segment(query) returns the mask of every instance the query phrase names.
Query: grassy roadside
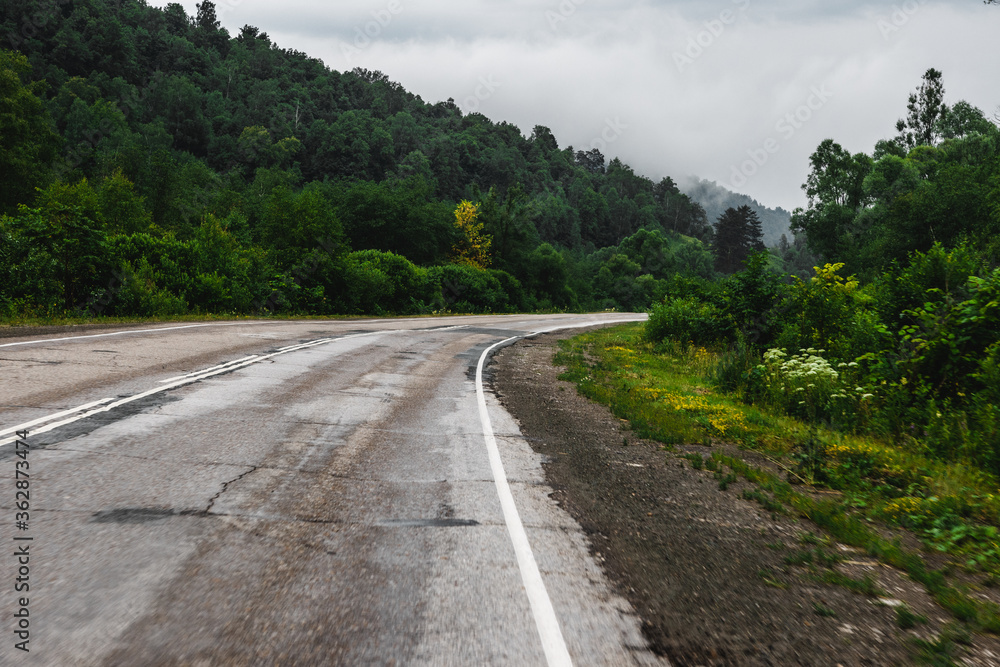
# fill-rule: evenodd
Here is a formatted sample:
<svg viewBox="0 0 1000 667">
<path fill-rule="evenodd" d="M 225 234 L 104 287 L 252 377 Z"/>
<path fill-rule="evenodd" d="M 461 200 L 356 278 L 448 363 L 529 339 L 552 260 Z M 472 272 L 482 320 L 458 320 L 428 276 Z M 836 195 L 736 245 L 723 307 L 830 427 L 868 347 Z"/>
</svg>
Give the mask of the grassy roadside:
<svg viewBox="0 0 1000 667">
<path fill-rule="evenodd" d="M 955 617 L 957 630 L 940 637 L 941 649 L 949 649 L 967 631 L 1000 634 L 1000 606 L 989 600 L 990 588 L 1000 581 L 1000 504 L 994 479 L 966 465 L 932 460 L 920 452 L 902 449 L 876 439 L 835 432 L 751 405 L 715 389 L 712 378 L 720 356 L 707 349 L 692 347 L 656 350 L 644 340 L 641 325 L 626 325 L 588 333 L 563 342 L 555 362 L 568 368 L 562 378 L 574 382 L 583 395 L 609 406 L 616 416 L 628 420 L 637 435 L 670 445 L 733 443 L 770 459 L 775 465 L 765 469 L 717 452 L 696 464 L 714 471 L 721 485 L 740 476 L 755 486 L 743 498 L 761 503 L 767 511 L 786 512 L 810 520 L 837 542 L 858 548 L 923 585 L 934 600 Z"/>
<path fill-rule="evenodd" d="M 0 330 L 6 330 L 35 327 L 66 326 L 110 326 L 155 323 L 176 322 L 193 322 L 248 319 L 260 319 L 252 317 L 228 314 L 193 314 L 189 315 L 160 317 L 156 316 L 144 317 L 105 317 L 58 315 L 39 317 L 28 317 L 0 318 Z"/>
<path fill-rule="evenodd" d="M 73 326 L 98 328 L 111 326 L 185 322 L 235 321 L 244 320 L 250 321 L 265 320 L 287 321 L 310 320 L 353 320 L 403 318 L 425 318 L 430 319 L 442 317 L 471 316 L 486 316 L 492 313 L 470 313 L 454 311 L 445 309 L 428 313 L 367 315 L 349 314 L 315 315 L 292 313 L 270 313 L 253 315 L 230 313 L 208 313 L 162 316 L 144 316 L 122 317 L 57 315 L 29 317 L 0 317 L 0 335 L 14 335 L 9 332 L 25 328 L 42 327 Z M 569 311 L 555 309 L 540 309 L 526 314 L 563 314 Z"/>
<path fill-rule="evenodd" d="M 289 321 L 310 320 L 323 321 L 381 319 L 398 317 L 413 318 L 429 318 L 465 315 L 448 311 L 399 316 L 391 315 L 311 315 L 290 313 L 253 315 L 218 313 L 178 315 L 174 316 L 122 317 L 89 317 L 63 316 L 0 318 L 0 337 L 18 335 L 25 329 L 45 327 L 69 327 L 106 328 L 118 326 L 170 323 L 229 321 L 257 321 L 261 320 L 278 321 Z"/>
</svg>

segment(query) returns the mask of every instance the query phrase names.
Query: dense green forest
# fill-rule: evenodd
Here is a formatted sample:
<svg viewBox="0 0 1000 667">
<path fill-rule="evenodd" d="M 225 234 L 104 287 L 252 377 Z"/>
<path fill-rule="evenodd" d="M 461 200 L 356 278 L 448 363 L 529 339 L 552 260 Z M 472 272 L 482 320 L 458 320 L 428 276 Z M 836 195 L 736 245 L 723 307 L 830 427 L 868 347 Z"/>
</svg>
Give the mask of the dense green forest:
<svg viewBox="0 0 1000 667">
<path fill-rule="evenodd" d="M 664 296 L 676 276 L 710 279 L 715 275 L 711 224 L 703 208 L 682 193 L 669 177 L 656 183 L 597 151 L 560 147 L 549 129 L 538 125 L 528 138 L 515 126 L 462 112 L 452 100 L 428 104 L 377 71 L 336 72 L 305 54 L 275 45 L 263 30 L 245 25 L 235 37 L 219 26 L 214 4 L 206 0 L 193 18 L 177 3 L 158 10 L 138 0 L 15 1 L 0 6 L 0 131 L 3 189 L 0 205 L 0 316 L 8 319 L 65 315 L 146 316 L 194 312 L 335 314 L 344 313 L 500 312 L 540 309 L 643 309 Z M 473 257 L 463 250 L 476 223 L 489 250 Z M 475 205 L 474 225 L 460 226 L 455 214 L 463 200 Z"/>
</svg>

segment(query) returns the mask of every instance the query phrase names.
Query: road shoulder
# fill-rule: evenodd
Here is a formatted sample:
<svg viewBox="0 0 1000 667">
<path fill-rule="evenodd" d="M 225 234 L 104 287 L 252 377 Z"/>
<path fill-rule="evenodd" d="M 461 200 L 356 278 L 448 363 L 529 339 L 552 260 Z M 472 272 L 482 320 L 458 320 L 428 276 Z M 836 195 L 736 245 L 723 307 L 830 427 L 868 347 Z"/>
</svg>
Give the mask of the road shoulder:
<svg viewBox="0 0 1000 667">
<path fill-rule="evenodd" d="M 692 469 L 678 454 L 711 452 L 706 446 L 684 446 L 669 454 L 659 444 L 637 438 L 608 409 L 579 396 L 571 383 L 560 381 L 552 360 L 559 340 L 578 334 L 579 330 L 538 336 L 505 348 L 494 357 L 493 388 L 535 450 L 546 457 L 545 474 L 555 499 L 587 531 L 591 552 L 620 594 L 629 600 L 643 620 L 643 631 L 654 651 L 677 664 L 823 664 L 909 664 L 912 660 L 911 633 L 899 629 L 894 609 L 872 598 L 812 580 L 804 569 L 787 565 L 789 558 L 804 552 L 801 538 L 815 529 L 789 516 L 773 515 L 756 503 L 740 498 L 746 483 L 736 482 L 723 491 L 710 472 Z M 873 576 L 892 595 L 920 613 L 937 613 L 917 584 L 859 554 L 844 553 L 841 567 L 856 577 Z"/>
</svg>

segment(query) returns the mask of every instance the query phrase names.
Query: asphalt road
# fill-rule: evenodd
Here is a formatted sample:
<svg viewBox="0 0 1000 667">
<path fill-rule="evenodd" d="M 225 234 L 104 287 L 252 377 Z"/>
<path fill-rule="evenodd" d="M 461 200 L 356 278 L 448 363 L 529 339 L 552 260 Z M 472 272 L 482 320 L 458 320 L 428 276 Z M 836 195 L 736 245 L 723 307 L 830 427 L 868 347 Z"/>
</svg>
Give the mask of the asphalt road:
<svg viewBox="0 0 1000 667">
<path fill-rule="evenodd" d="M 521 437 L 517 425 L 476 379 L 484 350 L 509 338 L 555 328 L 636 319 L 642 315 L 604 314 L 383 320 L 183 324 L 0 340 L 0 537 L 10 550 L 0 569 L 0 664 L 46 665 L 411 665 L 608 665 L 653 664 L 629 604 L 611 592 L 577 524 L 550 499 L 538 457 Z M 17 446 L 15 427 L 28 428 L 28 450 Z M 27 503 L 28 521 L 18 527 L 16 502 Z M 31 497 L 16 497 L 18 479 Z"/>
</svg>

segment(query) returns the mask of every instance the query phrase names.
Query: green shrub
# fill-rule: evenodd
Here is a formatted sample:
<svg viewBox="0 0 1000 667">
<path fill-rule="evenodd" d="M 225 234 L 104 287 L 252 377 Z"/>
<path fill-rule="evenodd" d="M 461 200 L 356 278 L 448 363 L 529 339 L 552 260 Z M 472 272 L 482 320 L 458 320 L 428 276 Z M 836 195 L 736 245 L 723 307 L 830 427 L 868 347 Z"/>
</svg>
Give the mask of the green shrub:
<svg viewBox="0 0 1000 667">
<path fill-rule="evenodd" d="M 119 316 L 157 314 L 178 314 L 187 310 L 185 295 L 192 291 L 195 260 L 195 255 L 190 243 L 179 241 L 173 237 L 161 238 L 145 233 L 114 236 L 109 239 L 109 254 L 114 264 L 120 267 L 120 275 L 124 277 L 125 286 L 112 297 L 104 314 Z M 184 309 L 169 313 L 164 312 L 150 313 L 149 308 L 175 310 L 179 304 L 168 305 L 167 295 L 171 295 L 184 302 Z M 163 292 L 158 306 L 152 307 L 149 294 Z M 117 282 L 108 284 L 117 288 Z"/>
<path fill-rule="evenodd" d="M 821 348 L 827 350 L 832 358 L 841 361 L 855 361 L 858 355 L 874 350 L 853 350 L 850 343 L 855 323 L 855 314 L 868 300 L 859 290 L 859 282 L 852 276 L 845 279 L 839 273 L 844 265 L 839 263 L 816 267 L 818 274 L 807 280 L 797 279 L 791 287 L 787 306 L 792 315 L 776 339 L 775 347 L 796 350 L 804 348 Z"/>
<path fill-rule="evenodd" d="M 1000 339 L 1000 268 L 985 277 L 970 276 L 965 287 L 967 298 L 960 300 L 932 289 L 926 303 L 905 313 L 916 323 L 902 327 L 900 334 L 906 355 L 904 364 L 910 378 L 918 378 L 928 385 L 933 385 L 938 397 L 965 398 L 976 388 L 967 381 L 979 370 L 979 365 L 990 347 Z"/>
<path fill-rule="evenodd" d="M 691 298 L 668 298 L 664 302 L 654 306 L 645 325 L 645 335 L 650 342 L 659 343 L 670 340 L 702 346 L 713 345 L 733 337 L 734 329 L 732 321 L 716 306 Z"/>
<path fill-rule="evenodd" d="M 428 268 L 428 277 L 439 290 L 436 300 L 436 310 L 446 310 L 454 312 L 483 313 L 500 313 L 512 310 L 509 298 L 498 278 L 489 271 L 468 265 L 450 264 Z"/>
<path fill-rule="evenodd" d="M 749 345 L 741 335 L 736 342 L 723 352 L 715 369 L 714 380 L 719 387 L 726 391 L 742 393 L 742 397 L 750 403 L 757 403 L 766 398 L 767 391 L 764 368 L 760 365 L 760 353 L 756 346 Z"/>
<path fill-rule="evenodd" d="M 382 294 L 379 306 L 382 310 L 397 314 L 418 313 L 427 311 L 435 296 L 435 288 L 428 275 L 427 270 L 417 266 L 404 257 L 393 253 L 374 250 L 367 250 L 350 253 L 348 260 L 363 264 L 378 271 L 389 280 L 387 290 Z"/>
<path fill-rule="evenodd" d="M 784 297 L 785 291 L 782 277 L 768 269 L 768 255 L 765 251 L 751 255 L 745 262 L 745 268 L 726 279 L 724 291 L 726 302 L 726 310 L 743 336 L 754 345 L 763 347 L 771 344 L 779 331 L 786 317 L 784 310 L 777 307 Z"/>
<path fill-rule="evenodd" d="M 508 272 L 494 269 L 490 269 L 489 272 L 500 284 L 502 290 L 507 296 L 507 300 L 508 308 L 514 311 L 525 311 L 530 309 L 529 296 L 519 280 Z"/>
<path fill-rule="evenodd" d="M 147 260 L 141 258 L 134 267 L 131 263 L 125 263 L 120 274 L 120 282 L 116 283 L 111 302 L 114 306 L 115 313 L 147 317 L 180 315 L 188 312 L 188 306 L 185 300 L 162 286 L 163 278 Z"/>
<path fill-rule="evenodd" d="M 959 298 L 965 297 L 963 290 L 970 276 L 983 274 L 983 262 L 974 251 L 963 245 L 950 250 L 936 243 L 927 253 L 913 252 L 905 266 L 895 265 L 872 284 L 872 289 L 876 296 L 876 303 L 880 319 L 897 330 L 903 325 L 916 323 L 913 319 L 907 316 L 906 312 L 920 307 L 929 301 L 928 295 L 932 293 L 942 295 L 953 294 Z"/>
<path fill-rule="evenodd" d="M 369 261 L 359 261 L 357 257 L 349 257 L 346 266 L 346 277 L 348 288 L 347 300 L 349 312 L 361 314 L 380 315 L 384 313 L 384 305 L 391 301 L 394 293 L 394 287 L 392 279 L 380 269 L 377 263 Z"/>
</svg>

